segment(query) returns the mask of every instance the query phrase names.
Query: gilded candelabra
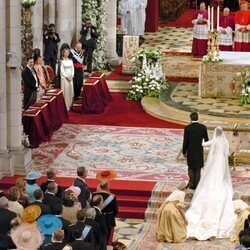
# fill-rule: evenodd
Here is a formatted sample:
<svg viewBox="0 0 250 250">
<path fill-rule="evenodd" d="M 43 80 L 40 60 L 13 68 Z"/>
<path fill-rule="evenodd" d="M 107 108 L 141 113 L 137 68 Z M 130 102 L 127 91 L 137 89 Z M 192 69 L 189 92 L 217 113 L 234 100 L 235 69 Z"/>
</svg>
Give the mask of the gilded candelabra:
<svg viewBox="0 0 250 250">
<path fill-rule="evenodd" d="M 204 61 L 219 62 L 221 62 L 222 61 L 219 56 L 220 50 L 219 51 L 219 46 L 220 32 L 217 30 L 209 30 L 208 33 L 208 42 L 207 55 L 203 57 Z"/>
</svg>

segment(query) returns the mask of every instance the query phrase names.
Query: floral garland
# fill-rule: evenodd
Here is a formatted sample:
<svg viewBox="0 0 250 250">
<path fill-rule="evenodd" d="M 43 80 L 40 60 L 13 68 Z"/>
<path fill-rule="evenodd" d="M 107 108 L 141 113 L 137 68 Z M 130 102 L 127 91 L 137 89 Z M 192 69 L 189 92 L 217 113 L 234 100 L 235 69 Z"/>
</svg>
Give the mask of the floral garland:
<svg viewBox="0 0 250 250">
<path fill-rule="evenodd" d="M 94 69 L 97 70 L 103 69 L 107 68 L 108 64 L 107 49 L 107 42 L 106 21 L 107 23 L 106 16 L 106 9 L 107 1 L 109 0 L 83 0 L 82 3 L 82 17 L 83 19 L 88 18 L 90 18 L 93 25 L 97 28 L 97 32 L 99 33 L 99 37 L 97 41 L 97 48 L 94 53 L 95 53 L 94 58 L 93 56 L 94 65 Z"/>
<path fill-rule="evenodd" d="M 152 50 L 154 49 L 143 49 L 138 52 L 133 58 L 132 60 L 140 65 L 138 72 L 131 82 L 132 86 L 127 95 L 127 100 L 139 100 L 145 96 L 154 97 L 159 98 L 160 94 L 168 89 L 168 82 L 166 81 L 164 72 L 163 72 L 161 63 L 159 61 L 161 53 L 158 49 Z"/>
<path fill-rule="evenodd" d="M 27 8 L 35 5 L 37 1 L 35 0 L 21 0 L 21 5 L 25 8 Z"/>
<path fill-rule="evenodd" d="M 236 74 L 241 77 L 242 89 L 241 95 L 240 98 L 240 102 L 242 105 L 246 104 L 250 104 L 250 72 L 248 71 L 243 71 Z"/>
</svg>

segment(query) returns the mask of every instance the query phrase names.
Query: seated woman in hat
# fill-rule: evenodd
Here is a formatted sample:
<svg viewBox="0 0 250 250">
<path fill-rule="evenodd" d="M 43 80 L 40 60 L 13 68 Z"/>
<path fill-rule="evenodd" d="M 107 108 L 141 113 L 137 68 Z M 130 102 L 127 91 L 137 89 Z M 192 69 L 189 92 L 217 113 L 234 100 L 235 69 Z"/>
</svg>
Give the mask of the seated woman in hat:
<svg viewBox="0 0 250 250">
<path fill-rule="evenodd" d="M 36 180 L 40 178 L 41 177 L 41 173 L 39 171 L 35 171 L 31 170 L 26 176 L 27 183 L 26 184 L 25 190 L 28 195 L 29 198 L 28 201 L 29 204 L 35 202 L 34 192 L 36 189 L 40 189 L 40 187 L 37 183 L 36 185 Z"/>
<path fill-rule="evenodd" d="M 156 236 L 159 242 L 165 242 L 163 241 L 177 243 L 183 242 L 186 240 L 187 230 L 186 231 L 187 221 L 181 206 L 183 206 L 185 196 L 185 192 L 187 188 L 186 183 L 181 183 L 173 193 L 169 196 L 159 209 L 157 216 L 157 229 Z"/>
</svg>

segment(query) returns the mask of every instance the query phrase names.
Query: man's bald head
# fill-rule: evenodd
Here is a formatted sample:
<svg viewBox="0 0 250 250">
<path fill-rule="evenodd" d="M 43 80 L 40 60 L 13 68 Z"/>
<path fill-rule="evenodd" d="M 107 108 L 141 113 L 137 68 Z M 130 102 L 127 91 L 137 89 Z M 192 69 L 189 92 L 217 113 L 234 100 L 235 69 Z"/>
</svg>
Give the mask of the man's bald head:
<svg viewBox="0 0 250 250">
<path fill-rule="evenodd" d="M 230 9 L 226 7 L 226 8 L 223 9 L 223 14 L 224 16 L 228 16 L 230 12 Z"/>
</svg>

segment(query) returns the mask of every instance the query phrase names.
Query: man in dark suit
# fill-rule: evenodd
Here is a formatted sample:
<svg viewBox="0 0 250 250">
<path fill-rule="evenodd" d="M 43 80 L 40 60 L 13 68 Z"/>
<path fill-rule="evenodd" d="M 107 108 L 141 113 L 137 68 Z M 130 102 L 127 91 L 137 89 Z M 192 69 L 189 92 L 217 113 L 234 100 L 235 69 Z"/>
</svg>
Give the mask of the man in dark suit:
<svg viewBox="0 0 250 250">
<path fill-rule="evenodd" d="M 59 250 L 63 249 L 66 244 L 67 243 L 63 243 L 64 235 L 64 231 L 59 229 L 57 229 L 53 234 L 52 238 L 52 242 L 47 244 L 47 245 L 44 246 L 44 250 Z"/>
<path fill-rule="evenodd" d="M 93 52 L 97 47 L 97 40 L 99 36 L 99 35 L 96 30 L 96 27 L 93 26 L 90 19 L 88 17 L 83 23 L 82 28 L 80 32 L 81 36 L 80 41 L 85 52 L 84 55 L 84 64 L 88 63 L 87 64 L 87 72 L 91 73 L 92 71 Z"/>
<path fill-rule="evenodd" d="M 56 175 L 55 170 L 51 168 L 51 169 L 48 170 L 46 174 L 47 174 L 47 181 L 42 183 L 41 186 L 42 191 L 45 193 L 47 189 L 48 184 L 52 182 L 55 182 Z M 62 192 L 62 188 L 57 184 L 57 191 L 56 195 L 57 197 L 61 197 Z"/>
<path fill-rule="evenodd" d="M 54 211 L 53 211 L 56 217 L 60 219 L 62 223 L 62 230 L 64 230 L 65 236 L 65 237 L 67 236 L 68 228 L 71 223 L 67 220 L 62 217 L 63 207 L 61 203 L 57 204 L 54 208 Z"/>
<path fill-rule="evenodd" d="M 73 236 L 75 240 L 71 243 L 69 244 L 73 249 L 74 250 L 97 250 L 94 247 L 94 245 L 92 243 L 86 242 L 83 240 L 83 231 L 77 228 L 75 228 L 73 232 L 72 231 L 73 235 Z"/>
<path fill-rule="evenodd" d="M 103 197 L 103 201 L 104 201 L 102 209 L 102 213 L 104 216 L 106 225 L 108 232 L 108 236 L 107 240 L 111 245 L 112 241 L 114 230 L 115 225 L 116 227 L 115 218 L 118 213 L 118 206 L 117 202 L 116 197 L 115 195 L 110 193 L 109 190 L 109 182 L 104 180 L 105 181 L 101 181 L 100 186 L 100 192 L 97 192 L 93 193 L 93 197 L 97 195 L 101 195 Z"/>
<path fill-rule="evenodd" d="M 76 215 L 77 219 L 77 222 L 68 226 L 67 237 L 67 242 L 72 242 L 74 241 L 74 237 L 73 234 L 75 229 L 79 229 L 82 233 L 83 231 L 82 239 L 83 241 L 88 242 L 92 244 L 94 244 L 94 238 L 93 231 L 92 227 L 86 224 L 85 221 L 86 219 L 85 214 L 83 210 L 78 210 Z"/>
<path fill-rule="evenodd" d="M 79 187 L 81 190 L 81 192 L 79 196 L 78 195 L 78 199 L 81 204 L 82 208 L 84 208 L 89 205 L 88 204 L 91 199 L 91 193 L 85 181 L 85 179 L 87 176 L 87 170 L 86 168 L 82 166 L 77 168 L 77 178 L 74 180 L 73 185 Z"/>
<path fill-rule="evenodd" d="M 41 215 L 39 216 L 46 214 L 51 214 L 51 212 L 50 207 L 42 203 L 44 196 L 42 191 L 40 188 L 34 191 L 34 196 L 36 200 L 36 201 L 30 204 L 31 205 L 38 205 L 41 209 Z"/>
<path fill-rule="evenodd" d="M 8 199 L 5 197 L 1 197 L 0 200 L 0 235 L 6 235 L 9 231 L 11 228 L 11 221 L 18 216 L 17 215 L 17 214 L 13 212 L 8 210 Z"/>
<path fill-rule="evenodd" d="M 88 208 L 83 210 L 85 214 L 86 220 L 85 218 L 85 223 L 90 226 L 91 226 L 93 230 L 95 243 L 94 244 L 96 249 L 101 250 L 103 245 L 104 247 L 106 244 L 106 242 L 102 242 L 102 239 L 100 225 L 95 221 L 96 213 L 96 212 L 94 208 Z"/>
<path fill-rule="evenodd" d="M 36 102 L 37 98 L 37 91 L 39 87 L 39 79 L 33 66 L 34 66 L 34 60 L 32 56 L 33 55 L 26 56 L 27 64 L 22 73 L 22 78 L 24 86 L 24 108 L 25 110 L 29 108 L 32 104 Z"/>
<path fill-rule="evenodd" d="M 103 206 L 103 199 L 101 195 L 95 195 L 92 200 L 91 203 L 91 204 L 95 210 L 96 211 L 96 215 L 95 220 L 100 226 L 102 239 L 101 241 L 105 243 L 104 246 L 101 247 L 101 249 L 106 249 L 107 247 L 107 240 L 108 232 L 104 215 L 103 215 L 101 210 Z"/>
<path fill-rule="evenodd" d="M 54 24 L 49 24 L 49 26 L 44 25 L 43 42 L 45 47 L 44 48 L 44 59 L 45 65 L 50 65 L 55 73 L 57 60 L 58 48 L 58 43 L 60 42 L 60 38 L 58 33 L 56 32 Z"/>
<path fill-rule="evenodd" d="M 43 204 L 44 204 L 50 207 L 51 213 L 54 214 L 55 206 L 62 203 L 61 199 L 55 195 L 57 192 L 57 184 L 54 182 L 50 182 L 47 187 L 47 192 L 44 193 Z"/>
<path fill-rule="evenodd" d="M 200 179 L 201 169 L 204 165 L 203 152 L 202 142 L 203 140 L 208 141 L 208 137 L 207 130 L 206 126 L 198 122 L 198 115 L 196 112 L 192 112 L 190 116 L 191 120 L 191 124 L 187 125 L 184 129 L 184 134 L 183 147 L 182 152 L 185 157 L 187 157 L 188 172 L 189 178 L 189 185 L 188 183 L 189 188 L 195 190 L 198 184 Z"/>
</svg>

